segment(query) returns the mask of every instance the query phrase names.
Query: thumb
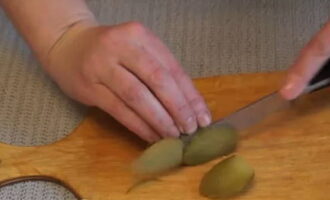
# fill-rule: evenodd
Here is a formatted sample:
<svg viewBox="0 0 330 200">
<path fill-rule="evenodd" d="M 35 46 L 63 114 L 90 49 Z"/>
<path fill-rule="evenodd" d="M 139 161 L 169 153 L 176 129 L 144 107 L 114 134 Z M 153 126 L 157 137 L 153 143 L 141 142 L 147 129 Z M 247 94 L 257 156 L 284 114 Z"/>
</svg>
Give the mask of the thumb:
<svg viewBox="0 0 330 200">
<path fill-rule="evenodd" d="M 282 88 L 280 89 L 280 93 L 284 98 L 289 100 L 298 97 L 303 91 L 310 81 L 314 76 L 321 68 L 330 56 L 330 22 L 328 22 L 312 39 L 304 48 L 301 52 L 297 59 L 289 70 L 286 81 Z"/>
</svg>

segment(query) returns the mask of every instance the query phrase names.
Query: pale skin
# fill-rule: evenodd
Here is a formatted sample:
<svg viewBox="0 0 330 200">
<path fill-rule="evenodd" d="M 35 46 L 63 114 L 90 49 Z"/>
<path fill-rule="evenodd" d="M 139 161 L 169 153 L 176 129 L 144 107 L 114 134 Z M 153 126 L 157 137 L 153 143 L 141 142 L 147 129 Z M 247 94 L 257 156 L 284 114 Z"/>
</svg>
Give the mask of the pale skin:
<svg viewBox="0 0 330 200">
<path fill-rule="evenodd" d="M 211 121 L 211 115 L 202 97 L 196 89 L 188 76 L 173 55 L 157 36 L 141 24 L 137 22 L 129 22 L 118 25 L 105 26 L 99 24 L 83 0 L 0 0 L 1 5 L 11 20 L 30 46 L 42 65 L 44 69 L 65 93 L 72 98 L 86 105 L 98 107 L 112 116 L 141 138 L 149 142 L 153 142 L 166 137 L 178 137 L 180 133 L 192 134 L 197 128 L 209 125 Z"/>
<path fill-rule="evenodd" d="M 330 57 L 330 22 L 328 22 L 309 42 L 301 51 L 299 56 L 297 58 L 294 63 L 290 68 L 288 74 L 286 82 L 280 91 L 282 96 L 287 99 L 294 99 L 300 95 L 313 77 L 320 69 L 323 65 Z"/>
<path fill-rule="evenodd" d="M 189 76 L 185 73 L 177 60 L 161 40 L 142 24 L 137 22 L 128 22 L 123 24 L 106 26 L 99 24 L 83 0 L 0 0 L 0 4 L 29 45 L 41 63 L 43 68 L 66 94 L 72 98 L 86 105 L 98 107 L 112 116 L 130 130 L 146 141 L 153 142 L 165 137 L 177 137 L 182 133 L 192 134 L 199 127 L 205 127 L 211 123 L 211 116 L 204 100 L 194 86 Z M 281 95 L 289 100 L 299 95 L 312 77 L 330 55 L 330 26 L 328 23 L 304 49 L 289 72 L 287 84 L 282 87 Z"/>
</svg>

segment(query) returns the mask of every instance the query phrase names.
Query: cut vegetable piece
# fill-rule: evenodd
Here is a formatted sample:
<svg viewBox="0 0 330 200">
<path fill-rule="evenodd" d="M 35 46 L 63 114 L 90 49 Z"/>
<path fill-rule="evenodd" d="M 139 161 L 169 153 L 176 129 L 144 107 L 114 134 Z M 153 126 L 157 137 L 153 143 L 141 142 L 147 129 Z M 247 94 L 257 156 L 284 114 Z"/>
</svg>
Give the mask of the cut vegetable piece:
<svg viewBox="0 0 330 200">
<path fill-rule="evenodd" d="M 140 175 L 154 175 L 159 174 L 165 172 L 182 164 L 183 148 L 183 142 L 179 139 L 170 138 L 161 140 L 154 144 L 144 151 L 142 155 L 133 163 L 133 171 Z"/>
<path fill-rule="evenodd" d="M 234 151 L 238 139 L 237 132 L 231 126 L 227 125 L 220 125 L 222 126 L 209 127 L 198 130 L 194 135 L 190 142 L 186 146 L 184 150 L 183 163 L 187 165 L 196 165 L 204 163 L 216 158 L 220 156 L 226 155 Z"/>
<path fill-rule="evenodd" d="M 251 182 L 254 176 L 254 171 L 252 167 L 240 156 L 232 156 L 220 162 L 216 165 L 208 172 L 204 176 L 201 182 L 200 187 L 200 193 L 205 196 L 211 198 L 221 198 L 233 196 L 238 194 L 244 190 Z"/>
</svg>

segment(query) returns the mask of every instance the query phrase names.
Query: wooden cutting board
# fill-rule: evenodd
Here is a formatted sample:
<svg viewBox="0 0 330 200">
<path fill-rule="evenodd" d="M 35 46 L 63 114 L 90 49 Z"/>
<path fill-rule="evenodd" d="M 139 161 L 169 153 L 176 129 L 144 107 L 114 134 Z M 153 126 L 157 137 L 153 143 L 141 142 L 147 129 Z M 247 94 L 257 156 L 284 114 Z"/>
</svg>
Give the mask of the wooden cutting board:
<svg viewBox="0 0 330 200">
<path fill-rule="evenodd" d="M 135 179 L 130 172 L 129 167 L 131 161 L 139 155 L 147 145 L 114 121 L 106 114 L 93 108 L 89 114 L 76 130 L 63 140 L 49 145 L 34 147 L 17 147 L 4 144 L 0 144 L 0 186 L 27 179 L 40 179 L 58 182 L 69 188 L 79 197 L 90 200 L 124 200 L 128 199 L 137 200 L 152 200 L 156 199 L 177 200 L 193 200 L 206 199 L 199 195 L 198 190 L 200 179 L 219 159 L 203 165 L 194 167 L 185 167 L 151 182 L 144 184 L 127 193 L 127 189 L 132 185 Z M 330 188 L 330 91 L 323 90 L 300 100 L 294 104 L 292 108 L 274 115 L 258 125 L 246 131 L 248 135 L 242 138 L 236 153 L 243 155 L 255 168 L 256 176 L 253 186 L 249 192 L 234 199 L 251 200 L 277 200 L 281 199 L 320 200 L 326 200 L 330 199 L 327 193 Z M 283 72 L 258 74 L 236 75 L 199 79 L 195 81 L 197 87 L 206 99 L 215 120 L 220 118 L 257 99 L 277 89 L 283 77 Z"/>
</svg>

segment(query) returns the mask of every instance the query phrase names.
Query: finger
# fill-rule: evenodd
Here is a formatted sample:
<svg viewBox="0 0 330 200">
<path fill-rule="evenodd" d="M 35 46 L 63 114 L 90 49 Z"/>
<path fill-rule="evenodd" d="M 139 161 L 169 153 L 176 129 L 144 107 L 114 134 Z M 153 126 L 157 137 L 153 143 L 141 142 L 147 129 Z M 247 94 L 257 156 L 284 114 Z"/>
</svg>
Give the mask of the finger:
<svg viewBox="0 0 330 200">
<path fill-rule="evenodd" d="M 155 130 L 163 137 L 179 137 L 179 132 L 172 119 L 170 116 L 160 103 L 144 84 L 131 73 L 121 66 L 113 66 L 108 68 L 108 72 L 101 77 L 101 81 L 117 95 L 120 99 L 140 116 L 145 121 Z"/>
<path fill-rule="evenodd" d="M 203 127 L 208 126 L 211 122 L 211 115 L 209 110 L 203 98 L 194 86 L 192 81 L 190 77 L 185 73 L 183 69 L 180 65 L 177 60 L 167 47 L 153 34 L 149 31 L 148 34 L 151 40 L 146 41 L 149 45 L 145 48 L 150 48 L 150 51 L 162 64 L 164 66 L 169 70 L 181 91 L 182 91 L 185 97 L 194 111 L 195 115 L 197 118 L 199 126 Z"/>
<path fill-rule="evenodd" d="M 203 97 L 201 96 L 194 86 L 190 78 L 183 72 L 182 73 L 178 72 L 179 73 L 173 73 L 177 81 L 185 95 L 191 106 L 193 108 L 198 120 L 199 126 L 204 127 L 210 125 L 211 121 L 212 121 L 210 112 Z M 177 69 L 178 71 L 181 69 Z"/>
<path fill-rule="evenodd" d="M 134 48 L 135 49 L 128 50 L 123 60 L 123 65 L 131 71 L 145 83 L 157 97 L 162 104 L 173 118 L 179 128 L 181 132 L 187 133 L 191 133 L 195 132 L 197 128 L 196 117 L 193 111 L 179 87 L 170 73 L 168 69 L 164 68 L 158 60 L 142 47 Z"/>
<path fill-rule="evenodd" d="M 330 56 L 330 23 L 329 23 L 318 33 L 317 33 L 301 52 L 299 56 L 292 66 L 289 70 L 286 82 L 280 91 L 282 96 L 287 99 L 293 99 L 300 95 L 313 77 L 320 69 Z"/>
<path fill-rule="evenodd" d="M 108 113 L 112 116 L 131 131 L 137 134 L 141 138 L 151 143 L 158 141 L 160 137 L 154 130 L 150 128 L 148 124 L 145 122 L 135 113 L 128 107 L 115 95 L 107 88 L 100 84 L 95 87 L 95 93 L 96 103 L 98 107 Z"/>
</svg>

